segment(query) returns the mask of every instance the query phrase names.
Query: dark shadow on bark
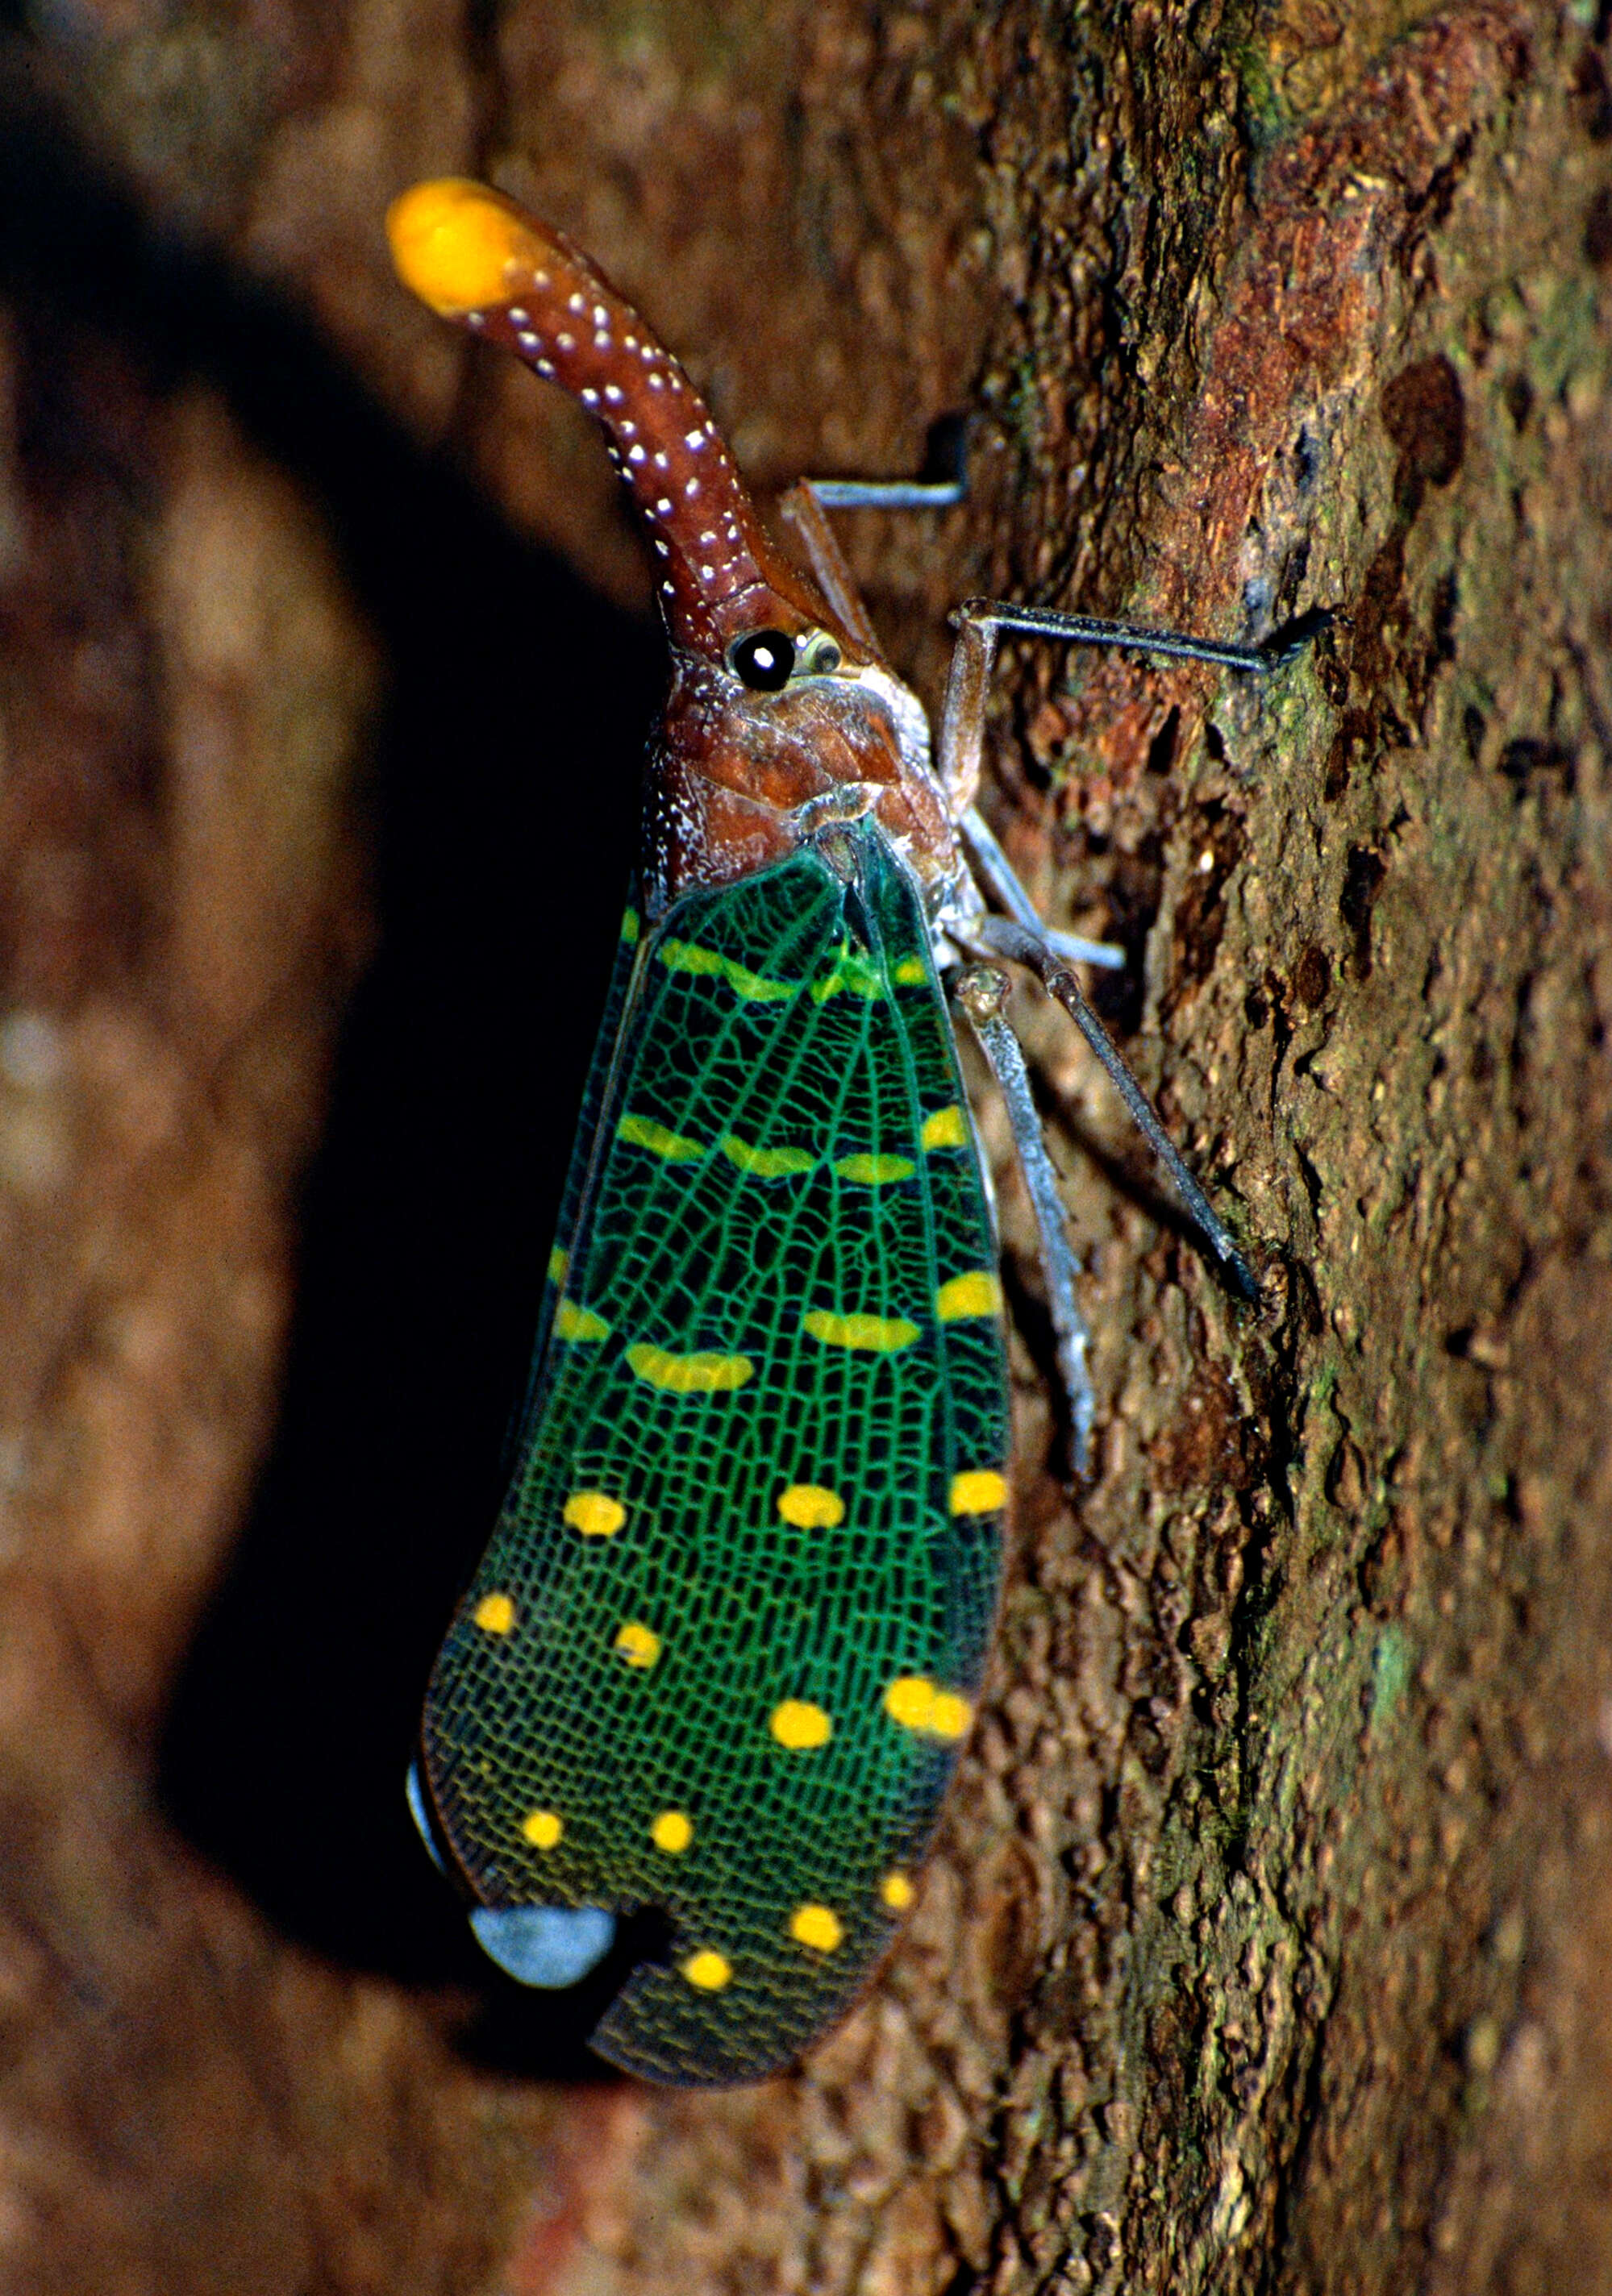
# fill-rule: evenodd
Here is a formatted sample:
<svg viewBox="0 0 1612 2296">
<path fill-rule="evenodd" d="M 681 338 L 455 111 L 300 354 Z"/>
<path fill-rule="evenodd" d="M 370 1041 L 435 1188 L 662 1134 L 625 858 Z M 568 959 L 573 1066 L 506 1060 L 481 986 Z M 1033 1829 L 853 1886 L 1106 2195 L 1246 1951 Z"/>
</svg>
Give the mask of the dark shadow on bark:
<svg viewBox="0 0 1612 2296">
<path fill-rule="evenodd" d="M 540 1275 L 630 865 L 642 745 L 664 672 L 654 631 L 591 596 L 560 564 L 521 542 L 458 473 L 415 447 L 287 301 L 215 257 L 150 226 L 12 71 L 0 96 L 0 282 L 43 330 L 92 331 L 114 340 L 166 391 L 202 377 L 218 386 L 260 447 L 317 496 L 388 665 L 388 699 L 375 746 L 374 788 L 380 954 L 352 1005 L 341 1042 L 328 1133 L 306 1190 L 299 1303 L 278 1434 L 245 1534 L 177 1689 L 162 1751 L 161 1788 L 177 1823 L 285 1930 L 330 1957 L 413 1981 L 496 1987 L 500 2062 L 572 2066 L 597 2002 L 534 2000 L 494 1979 L 414 1835 L 400 1793 L 426 1672 L 450 1607 L 491 1526 L 506 1430 L 522 1395 Z"/>
</svg>

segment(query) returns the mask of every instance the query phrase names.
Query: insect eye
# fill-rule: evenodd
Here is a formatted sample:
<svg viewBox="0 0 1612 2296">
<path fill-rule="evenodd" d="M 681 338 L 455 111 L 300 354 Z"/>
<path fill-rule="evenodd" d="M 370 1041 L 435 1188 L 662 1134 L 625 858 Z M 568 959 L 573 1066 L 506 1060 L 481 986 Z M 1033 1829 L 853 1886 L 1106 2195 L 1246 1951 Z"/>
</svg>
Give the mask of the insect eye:
<svg viewBox="0 0 1612 2296">
<path fill-rule="evenodd" d="M 794 645 L 788 634 L 771 628 L 751 633 L 735 642 L 728 653 L 729 667 L 748 688 L 761 692 L 778 692 L 788 683 L 794 666 Z"/>
</svg>

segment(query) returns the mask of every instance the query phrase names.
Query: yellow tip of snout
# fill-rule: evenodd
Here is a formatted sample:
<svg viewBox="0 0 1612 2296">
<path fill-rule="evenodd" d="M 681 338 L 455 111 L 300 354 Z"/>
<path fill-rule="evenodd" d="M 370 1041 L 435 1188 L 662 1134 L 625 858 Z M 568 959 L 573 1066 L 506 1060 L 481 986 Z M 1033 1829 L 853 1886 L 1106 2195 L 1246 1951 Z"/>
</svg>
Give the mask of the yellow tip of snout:
<svg viewBox="0 0 1612 2296">
<path fill-rule="evenodd" d="M 529 273 L 539 251 L 523 217 L 514 204 L 482 184 L 466 179 L 445 178 L 420 183 L 400 195 L 387 210 L 386 227 L 395 267 L 403 283 L 439 314 L 448 317 L 506 303 L 512 294 L 511 266 L 522 262 Z"/>
</svg>

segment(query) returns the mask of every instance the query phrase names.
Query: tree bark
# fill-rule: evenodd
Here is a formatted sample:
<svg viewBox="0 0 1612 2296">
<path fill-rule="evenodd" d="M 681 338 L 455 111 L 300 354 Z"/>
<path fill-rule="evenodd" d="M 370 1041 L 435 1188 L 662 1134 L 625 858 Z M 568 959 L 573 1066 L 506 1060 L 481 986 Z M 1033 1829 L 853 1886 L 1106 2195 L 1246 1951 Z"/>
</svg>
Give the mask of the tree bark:
<svg viewBox="0 0 1612 2296">
<path fill-rule="evenodd" d="M 9 50 L 0 251 L 9 413 L 0 516 L 0 2283 L 23 2290 L 1030 2292 L 1512 2291 L 1612 2285 L 1612 94 L 1592 5 L 915 6 L 347 0 L 338 10 L 87 2 Z M 1313 646 L 1264 685 L 1015 647 L 1000 676 L 988 812 L 1048 914 L 1132 952 L 1108 1017 L 1262 1275 L 1257 1310 L 1226 1300 L 1067 1026 L 1026 988 L 1020 1010 L 1085 1262 L 1099 1406 L 1095 1472 L 1072 1491 L 1031 1228 L 993 1122 L 1016 1330 L 1016 1523 L 991 1692 L 907 1933 L 864 2005 L 794 2075 L 720 2096 L 582 2081 L 574 2031 L 489 2022 L 484 1977 L 409 1836 L 397 1784 L 433 1637 L 484 1531 L 614 916 L 656 667 L 643 559 L 577 411 L 449 340 L 390 283 L 380 218 L 407 181 L 441 171 L 489 175 L 588 245 L 685 358 L 753 475 L 914 470 L 937 417 L 970 413 L 972 497 L 942 517 L 859 520 L 849 538 L 897 667 L 938 694 L 949 605 L 984 591 L 1239 637 L 1325 609 Z"/>
</svg>

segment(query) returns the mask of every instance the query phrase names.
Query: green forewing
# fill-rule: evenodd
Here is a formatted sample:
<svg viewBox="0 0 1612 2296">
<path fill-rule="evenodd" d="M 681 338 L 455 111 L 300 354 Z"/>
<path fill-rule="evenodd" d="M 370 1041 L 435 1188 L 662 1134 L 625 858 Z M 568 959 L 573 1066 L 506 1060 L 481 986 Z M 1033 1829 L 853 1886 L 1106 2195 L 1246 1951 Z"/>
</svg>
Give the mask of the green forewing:
<svg viewBox="0 0 1612 2296">
<path fill-rule="evenodd" d="M 486 1902 L 664 1908 L 672 1926 L 670 1961 L 638 1964 L 594 2036 L 607 2058 L 649 2077 L 696 2083 L 753 2078 L 788 2060 L 844 2008 L 890 1939 L 931 1828 L 983 1668 L 997 1591 L 1007 1396 L 992 1238 L 950 1033 L 916 890 L 880 834 L 868 825 L 841 840 L 844 874 L 810 848 L 736 886 L 687 895 L 636 948 L 613 1054 L 597 1065 L 578 1165 L 514 1479 L 493 1539 L 440 1655 L 428 1693 L 423 1739 L 434 1797 L 452 1849 Z"/>
</svg>

